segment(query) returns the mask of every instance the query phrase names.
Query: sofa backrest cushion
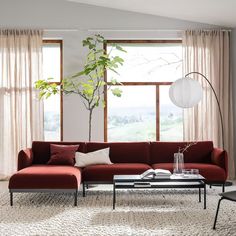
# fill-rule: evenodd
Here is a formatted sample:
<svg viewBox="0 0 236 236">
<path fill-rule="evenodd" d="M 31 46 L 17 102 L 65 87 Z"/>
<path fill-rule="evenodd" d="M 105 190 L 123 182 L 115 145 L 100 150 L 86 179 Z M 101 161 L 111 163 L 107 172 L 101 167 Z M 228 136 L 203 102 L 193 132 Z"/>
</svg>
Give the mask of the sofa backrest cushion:
<svg viewBox="0 0 236 236">
<path fill-rule="evenodd" d="M 174 153 L 178 152 L 179 147 L 183 147 L 188 143 L 184 142 L 151 142 L 150 151 L 150 156 L 151 164 L 158 163 L 173 163 L 174 159 Z M 210 163 L 211 161 L 211 153 L 213 149 L 213 142 L 211 141 L 200 141 L 196 144 L 192 146 L 188 149 L 188 150 L 184 152 L 184 162 L 189 163 Z"/>
<path fill-rule="evenodd" d="M 38 141 L 33 141 L 32 145 L 33 159 L 33 164 L 45 164 L 49 161 L 50 157 L 50 144 L 67 145 L 79 145 L 78 151 L 81 152 L 85 152 L 85 143 L 83 142 L 56 142 Z"/>
<path fill-rule="evenodd" d="M 109 143 L 89 142 L 91 143 L 86 143 L 86 150 L 87 152 L 91 152 L 109 147 L 110 147 L 110 152 L 109 156 L 112 163 L 149 163 L 149 143 L 147 142 L 119 142 Z"/>
</svg>

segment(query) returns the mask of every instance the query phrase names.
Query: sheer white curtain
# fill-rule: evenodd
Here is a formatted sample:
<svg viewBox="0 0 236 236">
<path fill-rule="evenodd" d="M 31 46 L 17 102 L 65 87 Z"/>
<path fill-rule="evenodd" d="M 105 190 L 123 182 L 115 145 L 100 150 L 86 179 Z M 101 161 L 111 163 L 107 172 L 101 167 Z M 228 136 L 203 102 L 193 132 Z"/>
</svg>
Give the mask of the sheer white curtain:
<svg viewBox="0 0 236 236">
<path fill-rule="evenodd" d="M 42 30 L 0 30 L 0 179 L 7 179 L 17 168 L 17 155 L 20 149 L 30 147 L 32 140 L 43 140 L 43 111 L 42 102 L 38 100 L 37 92 L 34 88 L 34 82 L 42 77 Z"/>
<path fill-rule="evenodd" d="M 189 30 L 184 33 L 183 38 L 183 48 L 184 52 L 183 56 L 184 60 L 184 74 L 191 72 L 200 72 L 206 76 L 213 86 L 219 99 L 220 105 L 222 110 L 224 130 L 225 149 L 228 151 L 229 157 L 229 176 L 231 179 L 235 177 L 234 164 L 234 147 L 233 120 L 232 97 L 232 80 L 230 70 L 230 32 L 228 31 L 216 30 L 208 31 L 201 30 L 195 31 Z M 202 77 L 198 75 L 191 75 L 192 78 L 199 80 L 203 88 L 203 98 L 199 104 L 193 108 L 184 110 L 184 136 L 185 140 L 213 140 L 215 146 L 222 147 L 222 137 L 219 110 L 213 93 L 210 87 Z"/>
</svg>

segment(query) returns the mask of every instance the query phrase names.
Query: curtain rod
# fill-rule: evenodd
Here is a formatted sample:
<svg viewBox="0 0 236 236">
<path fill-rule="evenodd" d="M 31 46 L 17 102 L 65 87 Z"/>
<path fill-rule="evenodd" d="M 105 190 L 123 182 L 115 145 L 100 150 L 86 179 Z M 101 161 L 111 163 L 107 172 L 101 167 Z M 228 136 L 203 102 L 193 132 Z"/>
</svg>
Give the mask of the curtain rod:
<svg viewBox="0 0 236 236">
<path fill-rule="evenodd" d="M 79 32 L 77 31 L 86 32 L 121 32 L 119 31 L 128 32 L 182 32 L 187 30 L 189 29 L 44 29 L 45 32 Z M 195 30 L 209 31 L 216 30 L 230 32 L 233 30 L 229 29 L 219 29 L 215 28 L 217 29 L 192 29 Z"/>
<path fill-rule="evenodd" d="M 50 31 L 54 32 L 58 31 L 63 32 L 72 32 L 83 31 L 85 30 L 73 29 L 45 29 L 42 31 L 48 32 L 52 32 Z"/>
<path fill-rule="evenodd" d="M 88 29 L 89 33 L 91 31 L 95 31 L 112 32 L 126 31 L 133 32 L 143 32 L 147 31 L 152 32 L 150 31 L 154 32 L 158 32 L 158 31 L 162 32 L 162 31 L 166 32 L 170 31 L 168 32 L 182 32 L 190 29 Z M 192 29 L 195 30 L 210 31 L 214 30 L 225 31 L 227 32 L 228 30 L 229 32 L 233 30 L 229 29 Z"/>
</svg>

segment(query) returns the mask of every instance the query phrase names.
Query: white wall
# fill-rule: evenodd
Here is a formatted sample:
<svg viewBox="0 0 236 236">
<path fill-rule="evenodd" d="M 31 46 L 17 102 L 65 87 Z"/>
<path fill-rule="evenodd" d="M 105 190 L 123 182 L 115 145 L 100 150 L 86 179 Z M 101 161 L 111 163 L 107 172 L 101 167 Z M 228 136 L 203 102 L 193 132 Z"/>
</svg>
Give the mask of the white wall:
<svg viewBox="0 0 236 236">
<path fill-rule="evenodd" d="M 64 45 L 63 55 L 64 65 L 64 76 L 80 70 L 86 53 L 81 44 L 82 40 L 88 36 L 95 33 L 99 33 L 108 39 L 172 39 L 181 38 L 181 32 L 178 30 L 191 29 L 199 29 L 216 28 L 216 26 L 160 17 L 105 8 L 92 6 L 59 0 L 0 0 L 0 28 L 30 28 L 53 29 L 59 29 L 58 31 L 45 31 L 44 38 L 59 38 L 63 39 Z M 79 140 L 81 141 L 88 140 L 88 119 L 87 112 L 84 108 L 78 96 L 64 96 L 64 140 Z M 93 140 L 103 141 L 103 109 L 99 107 L 94 114 L 93 121 Z M 80 29 L 77 31 L 61 31 L 60 29 Z M 114 29 L 119 31 L 113 31 Z"/>
</svg>

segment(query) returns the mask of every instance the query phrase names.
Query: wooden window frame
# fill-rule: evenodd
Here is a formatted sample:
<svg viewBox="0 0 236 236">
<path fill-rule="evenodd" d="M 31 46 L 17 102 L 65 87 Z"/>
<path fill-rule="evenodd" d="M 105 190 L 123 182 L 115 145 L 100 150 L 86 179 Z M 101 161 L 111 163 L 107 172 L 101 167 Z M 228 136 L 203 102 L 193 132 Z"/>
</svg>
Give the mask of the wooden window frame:
<svg viewBox="0 0 236 236">
<path fill-rule="evenodd" d="M 174 82 L 122 82 L 121 80 L 122 85 L 127 86 L 147 86 L 149 85 L 156 86 L 156 141 L 160 141 L 160 86 L 166 85 L 170 85 Z M 107 40 L 105 44 L 104 42 L 104 47 L 105 53 L 107 50 L 107 45 L 113 43 L 117 43 L 117 44 L 121 43 L 126 44 L 124 43 L 141 44 L 147 44 L 151 43 L 155 44 L 160 43 L 164 44 L 165 43 L 181 44 L 183 40 Z M 104 112 L 104 142 L 108 142 L 108 132 L 107 128 L 108 126 L 107 121 L 108 121 L 107 117 L 108 113 L 107 106 L 108 102 L 107 97 L 107 86 L 104 86 L 104 99 L 105 103 Z M 114 84 L 107 82 L 107 71 L 105 71 L 104 74 L 104 81 L 108 83 L 107 84 L 108 86 L 112 86 Z"/>
<path fill-rule="evenodd" d="M 51 84 L 53 83 L 59 85 L 61 89 L 61 83 L 63 78 L 63 40 L 57 40 L 51 39 L 49 40 L 43 40 L 43 45 L 48 44 L 59 44 L 60 46 L 60 81 L 58 82 L 50 82 Z M 63 141 L 63 93 L 60 89 L 60 141 Z"/>
</svg>

